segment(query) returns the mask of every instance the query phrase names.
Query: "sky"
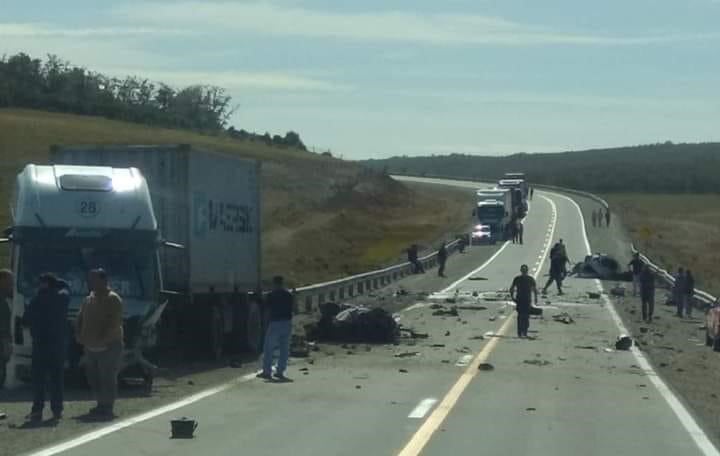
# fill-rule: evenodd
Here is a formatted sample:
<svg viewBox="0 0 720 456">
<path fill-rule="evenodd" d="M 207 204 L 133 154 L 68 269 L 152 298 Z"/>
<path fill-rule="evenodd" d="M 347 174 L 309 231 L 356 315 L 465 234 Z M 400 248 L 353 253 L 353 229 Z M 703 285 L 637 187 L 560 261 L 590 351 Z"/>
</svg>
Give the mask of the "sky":
<svg viewBox="0 0 720 456">
<path fill-rule="evenodd" d="M 604 0 L 595 2 L 571 0 L 353 0 L 188 1 L 96 0 L 0 0 L 0 54 L 28 53 L 38 58 L 53 53 L 74 64 L 112 75 L 136 75 L 180 87 L 197 83 L 218 85 L 227 89 L 238 106 L 230 124 L 250 131 L 278 133 L 297 131 L 307 145 L 349 159 L 456 153 L 500 155 L 522 152 L 548 152 L 663 142 L 720 141 L 720 0 Z"/>
</svg>

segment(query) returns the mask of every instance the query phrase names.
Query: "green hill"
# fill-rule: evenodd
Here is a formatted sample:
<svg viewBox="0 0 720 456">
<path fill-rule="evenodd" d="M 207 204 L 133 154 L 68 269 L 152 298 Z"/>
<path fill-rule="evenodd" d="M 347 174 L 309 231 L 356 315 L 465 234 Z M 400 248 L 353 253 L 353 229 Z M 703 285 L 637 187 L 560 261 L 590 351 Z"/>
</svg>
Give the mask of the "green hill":
<svg viewBox="0 0 720 456">
<path fill-rule="evenodd" d="M 558 153 L 528 154 L 518 154 L 502 157 L 479 156 L 455 154 L 443 156 L 419 157 L 396 157 L 378 160 L 369 160 L 362 163 L 372 168 L 398 174 L 429 175 L 496 180 L 506 172 L 520 171 L 525 172 L 530 182 L 568 187 L 602 193 L 625 192 L 680 193 L 720 193 L 720 143 L 682 144 L 665 143 L 652 145 Z"/>
</svg>

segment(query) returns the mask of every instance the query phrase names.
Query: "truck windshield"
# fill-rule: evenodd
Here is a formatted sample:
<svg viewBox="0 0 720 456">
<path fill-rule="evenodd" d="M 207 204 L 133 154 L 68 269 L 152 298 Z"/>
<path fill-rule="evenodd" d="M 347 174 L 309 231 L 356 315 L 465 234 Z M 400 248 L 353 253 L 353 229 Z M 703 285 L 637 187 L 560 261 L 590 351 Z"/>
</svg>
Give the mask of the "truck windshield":
<svg viewBox="0 0 720 456">
<path fill-rule="evenodd" d="M 493 219 L 493 220 L 497 219 L 501 219 L 504 215 L 504 208 L 501 206 L 490 206 L 486 207 L 478 207 L 478 219 L 481 220 Z"/>
<path fill-rule="evenodd" d="M 85 296 L 88 292 L 86 280 L 87 273 L 90 269 L 101 267 L 107 271 L 111 288 L 124 298 L 139 299 L 151 299 L 156 291 L 156 280 L 154 268 L 155 260 L 152 253 L 147 253 L 84 248 L 53 249 L 33 247 L 24 247 L 21 252 L 18 279 L 18 289 L 26 296 L 31 296 L 36 293 L 39 274 L 51 272 L 69 283 L 72 296 Z"/>
</svg>

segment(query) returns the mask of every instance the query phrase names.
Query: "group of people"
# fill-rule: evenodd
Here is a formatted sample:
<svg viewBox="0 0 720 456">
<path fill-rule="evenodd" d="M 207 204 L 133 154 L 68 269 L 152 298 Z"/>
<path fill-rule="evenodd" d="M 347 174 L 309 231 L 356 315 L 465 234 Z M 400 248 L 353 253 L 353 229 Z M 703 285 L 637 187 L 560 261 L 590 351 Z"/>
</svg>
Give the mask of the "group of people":
<svg viewBox="0 0 720 456">
<path fill-rule="evenodd" d="M 64 369 L 68 348 L 70 326 L 67 317 L 70 295 L 69 285 L 51 272 L 39 275 L 37 292 L 25 309 L 22 320 L 24 326 L 29 328 L 32 339 L 32 362 L 31 371 L 33 390 L 33 404 L 27 419 L 32 422 L 42 422 L 46 399 L 48 395 L 53 420 L 59 420 L 63 417 Z M 123 350 L 123 302 L 119 295 L 110 289 L 107 274 L 103 269 L 93 269 L 88 274 L 89 293 L 81 305 L 75 324 L 75 339 L 84 348 L 87 379 L 95 395 L 96 406 L 88 412 L 88 416 L 99 419 L 114 419 L 114 405 L 117 394 L 117 377 Z M 12 354 L 10 298 L 12 297 L 14 277 L 11 271 L 1 270 L 0 275 L 0 345 L 2 356 L 0 363 L 3 381 L 5 377 L 6 365 Z"/>
<path fill-rule="evenodd" d="M 637 296 L 639 290 L 642 304 L 642 310 L 643 320 L 647 322 L 651 322 L 654 309 L 655 279 L 655 275 L 648 265 L 643 263 L 639 256 L 636 252 L 628 265 L 633 275 L 633 295 Z M 690 270 L 680 267 L 673 276 L 675 280 L 672 290 L 672 299 L 673 303 L 676 307 L 676 315 L 681 318 L 683 317 L 692 318 L 692 298 L 695 292 L 695 278 Z"/>
<path fill-rule="evenodd" d="M 609 209 L 604 210 L 602 208 L 592 211 L 592 223 L 593 227 L 603 227 L 603 223 L 605 223 L 605 227 L 609 227 L 611 220 L 611 214 Z"/>
<path fill-rule="evenodd" d="M 425 269 L 422 263 L 419 259 L 419 246 L 416 244 L 412 244 L 407 250 L 407 258 L 411 265 L 413 274 L 418 274 L 425 273 Z M 445 266 L 449 255 L 446 243 L 442 242 L 440 247 L 437 252 L 438 270 L 438 276 L 445 278 Z M 461 250 L 461 254 L 464 250 L 465 244 L 461 241 L 458 245 Z"/>
</svg>

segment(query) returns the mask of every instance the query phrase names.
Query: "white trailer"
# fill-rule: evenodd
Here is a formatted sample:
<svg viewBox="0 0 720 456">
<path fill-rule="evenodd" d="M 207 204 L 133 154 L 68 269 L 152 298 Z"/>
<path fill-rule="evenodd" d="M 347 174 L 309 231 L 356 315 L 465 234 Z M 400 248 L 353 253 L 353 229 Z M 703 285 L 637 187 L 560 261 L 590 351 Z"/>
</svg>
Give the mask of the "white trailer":
<svg viewBox="0 0 720 456">
<path fill-rule="evenodd" d="M 68 324 L 72 325 L 83 297 L 87 294 L 86 273 L 90 268 L 102 267 L 108 271 L 111 285 L 125 300 L 125 367 L 140 367 L 145 375 L 151 367 L 144 358 L 144 352 L 152 349 L 160 342 L 170 346 L 203 351 L 218 359 L 226 349 L 259 351 L 262 339 L 263 319 L 257 297 L 260 290 L 260 225 L 259 162 L 194 150 L 187 146 L 85 146 L 80 147 L 54 147 L 51 152 L 52 166 L 28 165 L 19 175 L 11 203 L 13 223 L 2 240 L 11 243 L 11 260 L 16 279 L 12 308 L 14 353 L 10 375 L 22 379 L 28 379 L 32 343 L 29 332 L 21 323 L 26 302 L 35 294 L 39 273 L 54 272 L 71 285 L 71 299 Z M 68 367 L 77 367 L 83 353 L 72 339 L 68 341 Z"/>
</svg>

